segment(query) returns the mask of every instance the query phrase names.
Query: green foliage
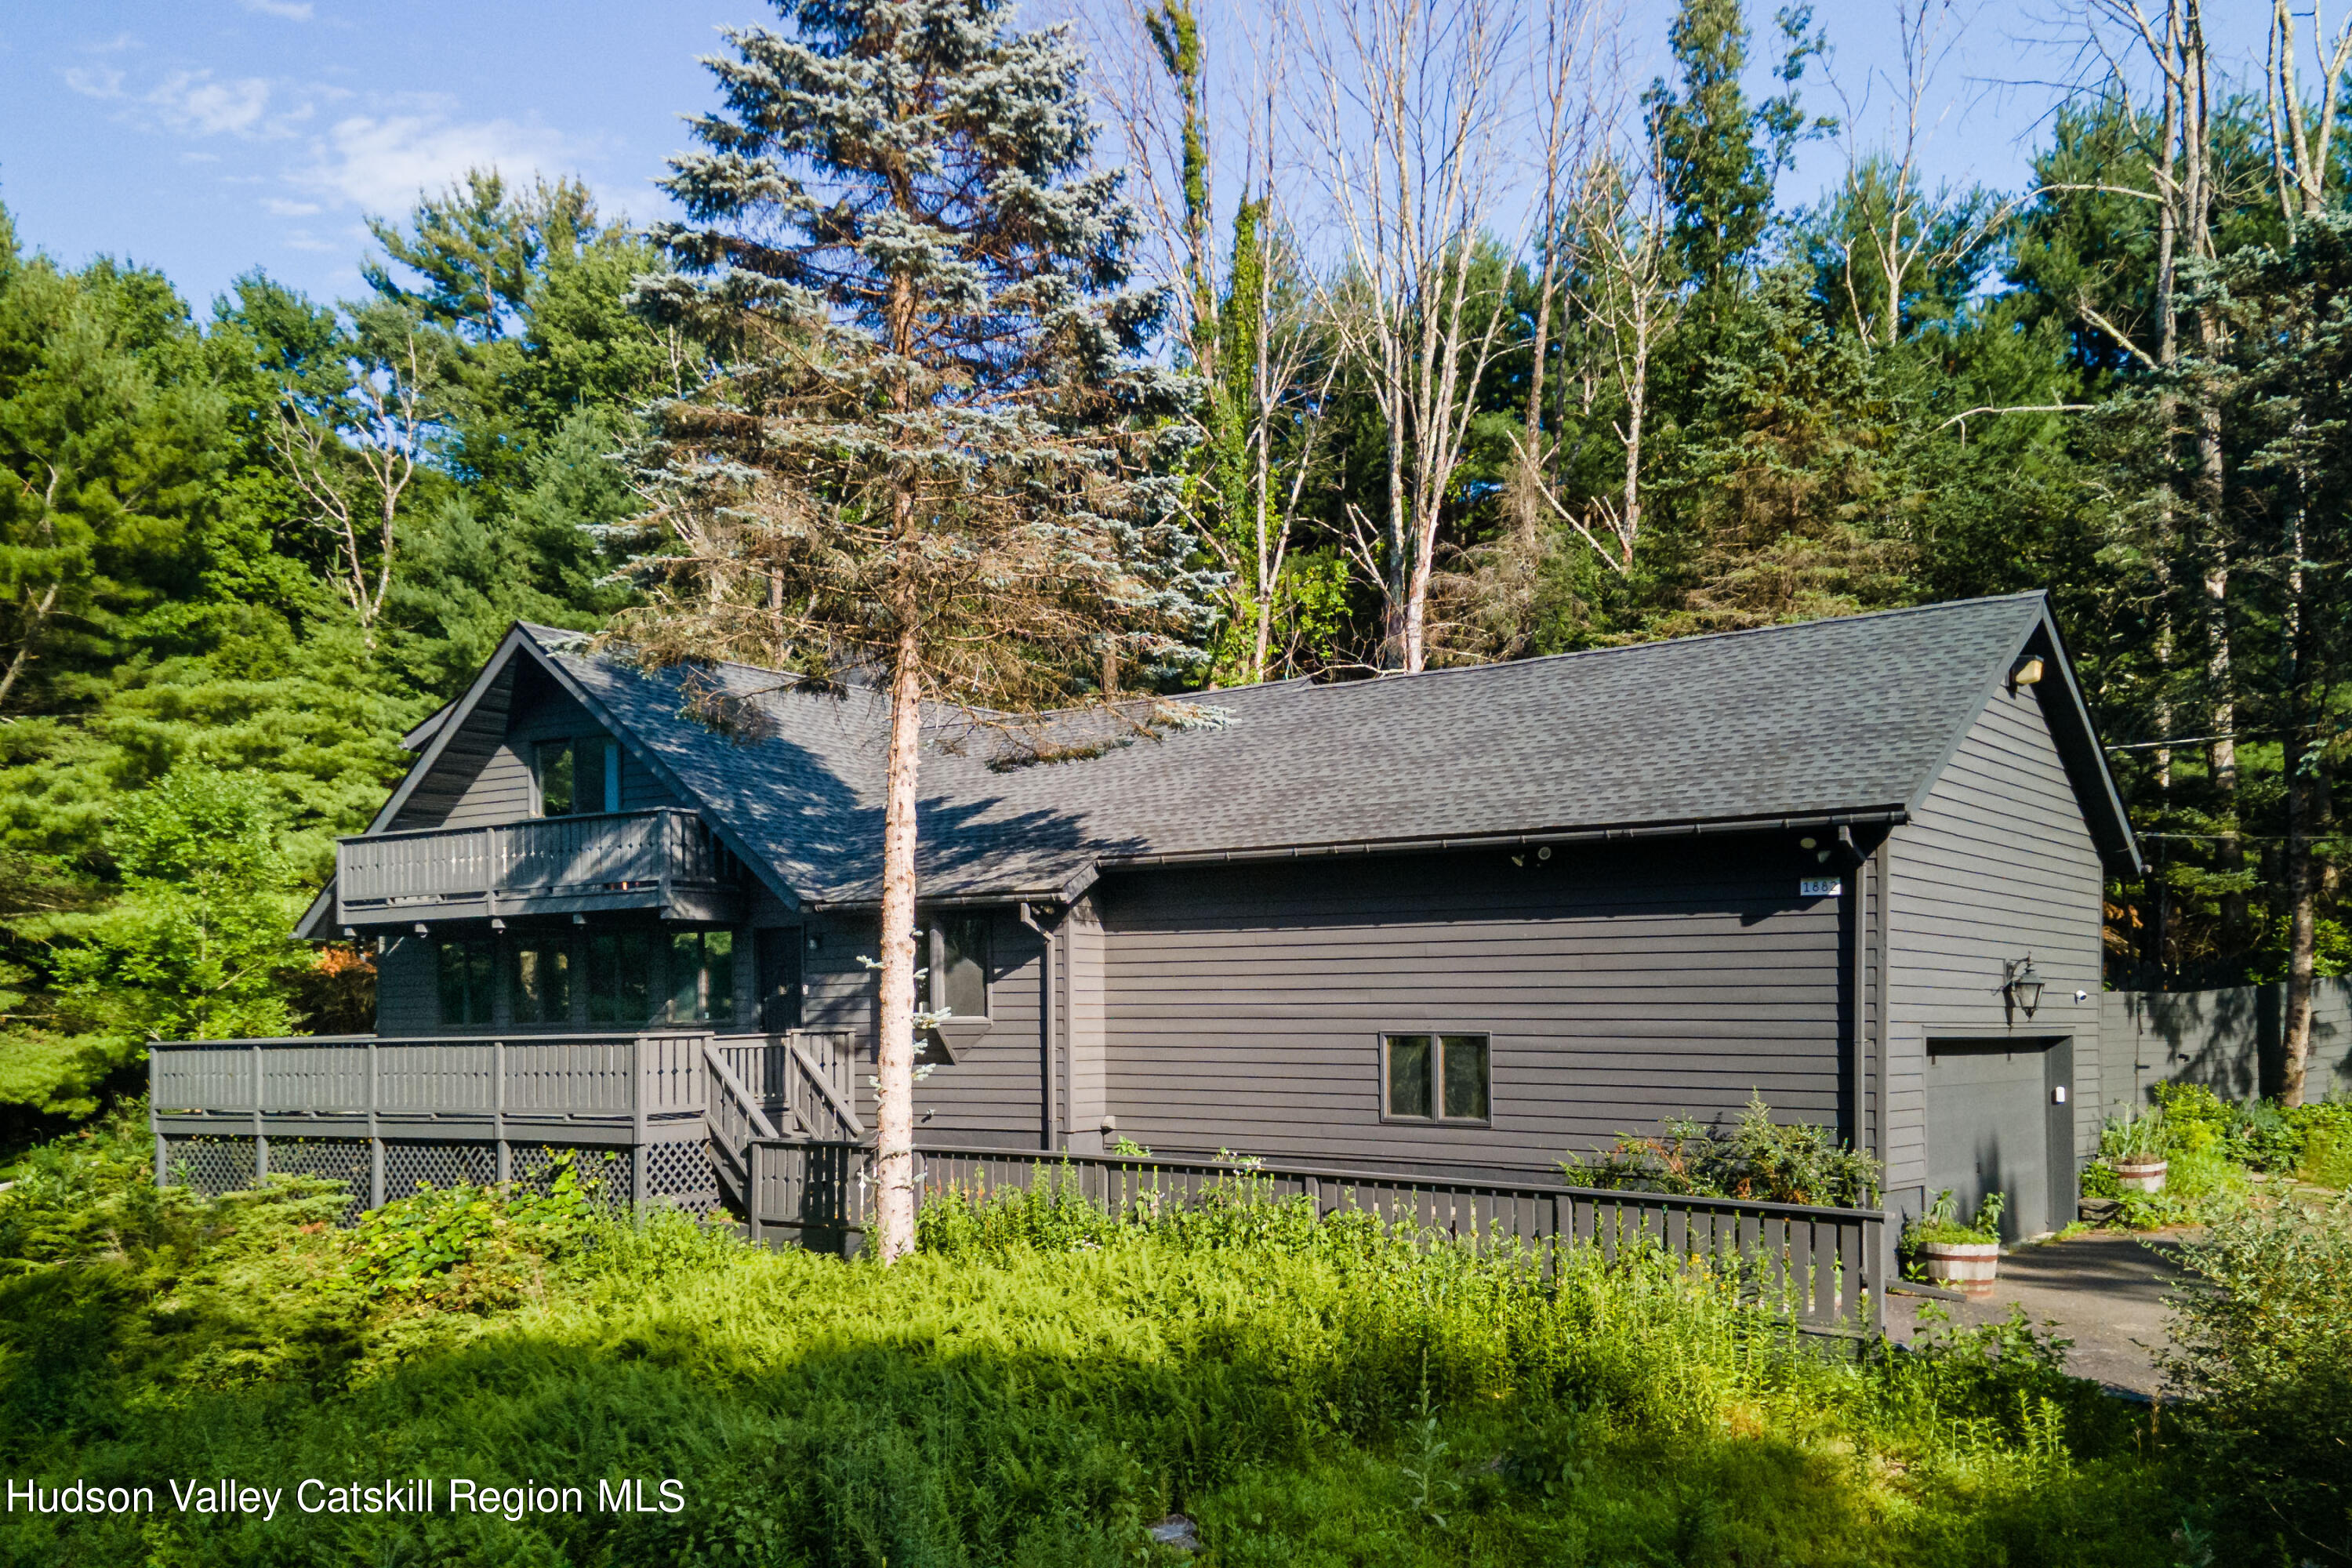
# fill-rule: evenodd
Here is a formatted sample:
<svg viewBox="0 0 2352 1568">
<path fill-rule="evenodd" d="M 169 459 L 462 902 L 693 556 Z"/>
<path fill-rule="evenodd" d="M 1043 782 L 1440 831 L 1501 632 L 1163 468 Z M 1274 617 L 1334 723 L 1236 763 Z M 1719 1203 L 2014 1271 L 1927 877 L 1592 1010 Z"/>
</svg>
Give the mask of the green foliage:
<svg viewBox="0 0 2352 1568">
<path fill-rule="evenodd" d="M 1816 1205 L 1864 1207 L 1875 1202 L 1883 1172 L 1874 1157 L 1836 1142 L 1830 1130 L 1817 1125 L 1776 1123 L 1759 1092 L 1728 1128 L 1706 1126 L 1685 1117 L 1668 1120 L 1664 1134 L 1654 1137 L 1620 1133 L 1613 1147 L 1590 1155 L 1571 1155 L 1560 1164 L 1570 1184 L 1610 1188 L 1724 1196 Z"/>
<path fill-rule="evenodd" d="M 2161 1104 L 2154 1110 L 2139 1111 L 2128 1108 L 2121 1114 L 2105 1119 L 2101 1133 L 2101 1154 L 2112 1160 L 2163 1160 L 2170 1147 L 2170 1129 Z"/>
<path fill-rule="evenodd" d="M 2344 1456 L 2352 1447 L 2352 1198 L 2339 1198 L 2323 1208 L 2287 1203 L 2242 1211 L 2217 1221 L 2206 1237 L 2182 1247 L 2183 1263 L 2208 1289 L 2185 1289 L 2175 1300 L 2179 1349 L 2167 1359 L 2170 1384 L 2186 1401 L 2178 1418 L 2199 1440 L 2193 1455 L 2216 1499 L 2226 1499 L 2252 1533 L 2280 1538 L 2289 1557 L 2326 1560 L 2342 1556 L 2352 1488 Z"/>
<path fill-rule="evenodd" d="M 1929 1243 L 1969 1245 L 2000 1242 L 2000 1222 L 2006 1209 L 2006 1194 L 1995 1191 L 1984 1194 L 1972 1218 L 1961 1219 L 1953 1190 L 1941 1189 L 1922 1214 L 1906 1222 L 1900 1243 L 1906 1251 Z"/>
<path fill-rule="evenodd" d="M 1181 1509 L 1218 1561 L 1243 1563 L 1767 1563 L 1827 1568 L 1883 1561 L 2171 1568 L 2170 1536 L 2186 1522 L 2233 1552 L 2251 1543 L 2138 1416 L 2058 1371 L 2059 1342 L 2026 1323 L 1929 1333 L 1909 1354 L 1818 1355 L 1743 1304 L 1738 1280 L 1685 1272 L 1645 1247 L 1564 1249 L 1554 1279 L 1440 1237 L 1263 1201 L 1245 1176 L 1202 1219 L 1175 1209 L 1086 1220 L 1055 1186 L 962 1209 L 989 1237 L 932 1246 L 888 1270 L 793 1251 L 768 1254 L 674 1214 L 567 1240 L 471 1296 L 454 1282 L 498 1253 L 480 1239 L 426 1289 L 370 1293 L 356 1268 L 365 1240 L 330 1223 L 342 1199 L 330 1184 L 292 1182 L 212 1205 L 143 1186 L 134 1119 L 120 1140 L 71 1138 L 36 1155 L 0 1207 L 0 1463 L 37 1476 L 310 1475 L 323 1455 L 380 1473 L 482 1478 L 677 1476 L 688 1499 L 681 1515 L 280 1516 L 278 1520 L 0 1515 L 0 1551 L 15 1560 L 319 1563 L 382 1560 L 1097 1564 L 1151 1562 L 1145 1525 Z M 545 1232 L 510 1207 L 490 1223 L 523 1240 Z"/>
<path fill-rule="evenodd" d="M 2336 1100 L 2287 1112 L 2292 1125 L 2303 1134 L 2297 1160 L 2289 1167 L 2307 1182 L 2340 1190 L 2352 1189 L 2352 1100 Z"/>
<path fill-rule="evenodd" d="M 548 1192 L 463 1186 L 441 1192 L 423 1184 L 419 1192 L 362 1215 L 354 1237 L 352 1272 L 369 1297 L 413 1300 L 479 1310 L 486 1303 L 511 1301 L 525 1269 L 564 1256 L 588 1243 L 605 1225 L 590 1198 L 595 1184 L 582 1182 L 572 1151 L 555 1158 Z"/>
</svg>

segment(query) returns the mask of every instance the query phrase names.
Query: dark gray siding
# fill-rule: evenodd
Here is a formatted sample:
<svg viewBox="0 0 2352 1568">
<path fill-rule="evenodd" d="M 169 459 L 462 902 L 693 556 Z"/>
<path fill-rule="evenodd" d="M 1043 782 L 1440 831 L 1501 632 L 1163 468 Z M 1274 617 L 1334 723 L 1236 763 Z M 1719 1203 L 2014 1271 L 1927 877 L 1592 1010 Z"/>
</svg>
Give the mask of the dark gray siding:
<svg viewBox="0 0 2352 1568">
<path fill-rule="evenodd" d="M 383 951 L 377 955 L 377 1032 L 394 1036 L 435 1032 L 438 1027 L 436 960 L 433 944 L 426 940 L 405 936 L 386 939 Z"/>
<path fill-rule="evenodd" d="M 1035 1149 L 1045 1143 L 1045 1057 L 1041 1010 L 1044 999 L 1044 942 L 1009 910 L 990 911 L 989 1032 L 961 1049 L 952 1063 L 934 1047 L 919 1058 L 930 1070 L 914 1091 L 919 1137 Z M 856 1085 L 858 1111 L 871 1125 L 875 1113 L 873 1077 L 877 989 L 875 976 L 857 959 L 878 955 L 878 928 L 871 918 L 830 913 L 812 919 L 809 929 L 818 933 L 818 946 L 803 954 L 807 1026 L 851 1030 L 861 1064 Z"/>
<path fill-rule="evenodd" d="M 1734 1113 L 1758 1089 L 1784 1121 L 1840 1121 L 1846 954 L 1838 899 L 1800 900 L 1799 877 L 1817 869 L 1790 837 L 1563 850 L 1518 868 L 1503 853 L 1132 874 L 1101 885 L 1106 1100 L 1122 1134 L 1167 1151 L 1234 1149 L 1268 1156 L 1447 1162 L 1537 1167 L 1682 1112 L 1706 1119 Z M 1396 1030 L 1482 1031 L 1492 1035 L 1494 1126 L 1456 1129 L 1382 1122 L 1378 1036 Z"/>
<path fill-rule="evenodd" d="M 509 687 L 478 707 L 393 825 L 395 829 L 471 826 L 530 817 L 536 810 L 530 757 L 535 742 L 595 734 L 603 730 L 583 707 L 538 670 L 517 667 L 509 677 Z M 631 811 L 682 804 L 625 744 L 621 760 L 621 808 Z"/>
<path fill-rule="evenodd" d="M 1110 1114 L 1105 1054 L 1105 936 L 1098 907 L 1091 897 L 1075 903 L 1065 924 L 1067 969 L 1066 1020 L 1067 1105 L 1062 1128 L 1067 1146 L 1079 1152 L 1100 1152 L 1106 1142 L 1104 1121 Z"/>
<path fill-rule="evenodd" d="M 1891 1193 L 1926 1181 L 1925 1047 L 1934 1037 L 2033 1039 L 2072 1036 L 2074 1042 L 2076 1132 L 2079 1152 L 2094 1151 L 2098 1129 L 2098 1034 L 2104 881 L 2101 862 L 2042 713 L 2036 686 L 1997 695 L 1970 730 L 1910 822 L 1896 829 L 1890 842 L 1889 1100 L 1888 1185 Z M 2005 1007 L 2003 963 L 2030 955 L 2046 983 L 2042 1004 L 2031 1020 Z"/>
</svg>

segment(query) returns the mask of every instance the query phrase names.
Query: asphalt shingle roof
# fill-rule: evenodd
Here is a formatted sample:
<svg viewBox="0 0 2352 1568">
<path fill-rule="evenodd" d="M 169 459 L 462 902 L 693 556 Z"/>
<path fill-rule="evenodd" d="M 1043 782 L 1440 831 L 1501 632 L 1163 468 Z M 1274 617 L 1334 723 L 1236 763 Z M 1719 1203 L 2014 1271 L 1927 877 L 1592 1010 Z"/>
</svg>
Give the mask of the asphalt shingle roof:
<svg viewBox="0 0 2352 1568">
<path fill-rule="evenodd" d="M 1046 896 L 1085 883 L 1099 866 L 1137 860 L 1892 812 L 1915 805 L 2047 611 L 2043 595 L 2031 594 L 1351 683 L 1286 682 L 1203 694 L 1216 721 L 1080 760 L 992 771 L 984 734 L 955 747 L 956 723 L 942 717 L 922 763 L 920 888 L 927 898 Z M 760 715 L 758 739 L 735 740 L 682 714 L 684 677 L 574 651 L 564 635 L 529 628 L 541 650 L 677 782 L 745 852 L 760 857 L 801 898 L 821 903 L 863 903 L 877 898 L 886 714 L 877 693 L 792 688 L 772 672 L 730 665 L 709 673 Z"/>
</svg>

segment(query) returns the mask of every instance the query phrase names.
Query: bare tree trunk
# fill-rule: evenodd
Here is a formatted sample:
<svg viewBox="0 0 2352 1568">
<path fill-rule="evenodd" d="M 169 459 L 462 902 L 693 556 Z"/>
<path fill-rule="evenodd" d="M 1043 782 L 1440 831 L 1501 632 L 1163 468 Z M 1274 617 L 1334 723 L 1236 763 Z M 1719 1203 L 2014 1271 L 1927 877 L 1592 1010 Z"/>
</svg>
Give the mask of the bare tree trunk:
<svg viewBox="0 0 2352 1568">
<path fill-rule="evenodd" d="M 918 783 L 921 721 L 921 653 L 911 616 L 900 631 L 892 682 L 885 809 L 877 1019 L 877 1228 L 881 1261 L 889 1263 L 912 1252 L 915 1245 L 912 1090 L 915 1053 L 916 878 Z"/>
</svg>

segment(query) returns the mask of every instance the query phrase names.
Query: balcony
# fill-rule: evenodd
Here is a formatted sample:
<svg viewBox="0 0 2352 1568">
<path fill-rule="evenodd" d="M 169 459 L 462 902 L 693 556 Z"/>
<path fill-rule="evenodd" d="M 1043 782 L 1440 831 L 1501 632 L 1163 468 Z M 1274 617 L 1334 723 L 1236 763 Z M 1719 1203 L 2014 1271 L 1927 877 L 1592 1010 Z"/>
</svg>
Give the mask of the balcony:
<svg viewBox="0 0 2352 1568">
<path fill-rule="evenodd" d="M 662 919 L 725 922 L 741 918 L 743 869 L 693 811 L 664 808 L 647 811 L 533 819 L 475 827 L 369 835 L 338 841 L 335 924 L 357 930 L 379 930 L 430 921 L 609 910 L 655 910 Z"/>
</svg>

